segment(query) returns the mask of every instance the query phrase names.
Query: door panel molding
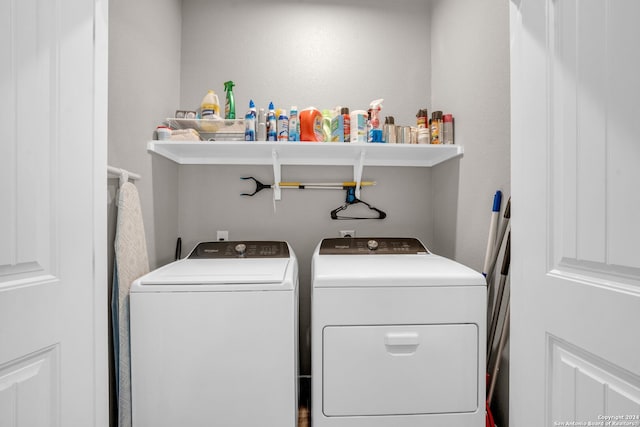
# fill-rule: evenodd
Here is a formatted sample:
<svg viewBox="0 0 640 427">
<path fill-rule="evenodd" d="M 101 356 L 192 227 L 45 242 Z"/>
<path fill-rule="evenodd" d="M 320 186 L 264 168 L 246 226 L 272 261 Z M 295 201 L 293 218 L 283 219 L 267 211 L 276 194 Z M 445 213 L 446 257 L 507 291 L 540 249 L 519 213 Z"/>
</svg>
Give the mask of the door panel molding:
<svg viewBox="0 0 640 427">
<path fill-rule="evenodd" d="M 548 359 L 547 364 L 547 425 L 551 426 L 568 421 L 583 422 L 598 420 L 606 421 L 606 416 L 622 417 L 618 420 L 640 422 L 632 417 L 640 416 L 640 376 L 634 374 L 577 346 L 550 334 L 547 334 Z"/>
<path fill-rule="evenodd" d="M 40 350 L 16 360 L 8 362 L 0 366 L 0 425 L 8 427 L 46 427 L 58 425 L 59 404 L 57 391 L 60 387 L 59 358 L 59 345 L 57 344 Z"/>
<path fill-rule="evenodd" d="M 622 182 L 640 182 L 640 170 L 636 165 L 640 159 L 640 147 L 630 146 L 622 136 L 629 132 L 637 135 L 640 131 L 639 122 L 610 98 L 613 91 L 622 105 L 628 106 L 637 101 L 614 82 L 625 74 L 617 68 L 624 68 L 613 47 L 621 45 L 627 34 L 610 20 L 619 19 L 622 14 L 613 2 L 599 0 L 547 0 L 548 59 L 548 119 L 550 132 L 548 146 L 548 200 L 550 223 L 549 232 L 549 271 L 557 277 L 578 278 L 588 283 L 640 293 L 640 223 L 630 215 L 640 215 L 640 193 L 630 194 L 624 192 Z M 634 7 L 640 14 L 640 6 L 627 1 L 625 7 Z"/>
<path fill-rule="evenodd" d="M 0 242 L 0 290 L 24 285 L 31 278 L 34 283 L 49 282 L 58 272 L 55 258 L 57 222 L 55 204 L 56 173 L 58 165 L 58 141 L 55 129 L 59 79 L 57 55 L 60 43 L 56 11 L 59 7 L 58 1 L 34 0 L 13 0 L 1 3 L 0 13 L 4 25 L 0 31 L 6 43 L 0 44 L 0 54 L 4 59 L 0 68 L 0 77 L 3 83 L 3 96 L 0 100 L 0 114 L 10 125 L 3 129 L 3 140 L 0 159 L 0 193 L 4 197 L 3 208 L 0 212 L 0 234 L 7 237 Z"/>
</svg>

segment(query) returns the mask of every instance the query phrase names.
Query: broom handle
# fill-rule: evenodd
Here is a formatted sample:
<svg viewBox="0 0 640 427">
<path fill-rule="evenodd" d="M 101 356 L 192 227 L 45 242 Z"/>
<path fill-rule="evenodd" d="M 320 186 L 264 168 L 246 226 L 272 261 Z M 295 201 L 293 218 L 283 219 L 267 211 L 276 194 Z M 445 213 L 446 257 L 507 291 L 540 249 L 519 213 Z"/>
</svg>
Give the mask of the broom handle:
<svg viewBox="0 0 640 427">
<path fill-rule="evenodd" d="M 487 396 L 487 405 L 490 406 L 492 401 L 492 398 L 494 393 L 497 380 L 497 375 L 500 367 L 502 354 L 505 345 L 509 327 L 510 321 L 510 301 L 507 301 L 507 305 L 505 311 L 505 316 L 502 327 L 498 348 L 496 356 L 496 362 L 491 374 L 491 378 L 489 390 Z"/>
</svg>

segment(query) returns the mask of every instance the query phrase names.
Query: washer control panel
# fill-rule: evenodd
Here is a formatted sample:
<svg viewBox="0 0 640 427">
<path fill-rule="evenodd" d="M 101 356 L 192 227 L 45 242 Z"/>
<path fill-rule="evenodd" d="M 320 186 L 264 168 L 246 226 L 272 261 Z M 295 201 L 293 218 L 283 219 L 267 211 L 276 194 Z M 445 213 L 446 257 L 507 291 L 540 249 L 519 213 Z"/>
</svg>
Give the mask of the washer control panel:
<svg viewBox="0 0 640 427">
<path fill-rule="evenodd" d="M 197 245 L 188 258 L 193 259 L 217 259 L 240 258 L 290 258 L 289 249 L 286 242 L 278 241 L 216 241 L 214 242 L 204 242 Z"/>
<path fill-rule="evenodd" d="M 383 255 L 396 254 L 428 254 L 428 251 L 420 241 L 414 238 L 389 238 L 385 237 L 377 238 L 361 238 L 334 238 L 324 239 L 321 243 L 319 251 L 319 255 L 372 255 L 379 254 Z"/>
</svg>

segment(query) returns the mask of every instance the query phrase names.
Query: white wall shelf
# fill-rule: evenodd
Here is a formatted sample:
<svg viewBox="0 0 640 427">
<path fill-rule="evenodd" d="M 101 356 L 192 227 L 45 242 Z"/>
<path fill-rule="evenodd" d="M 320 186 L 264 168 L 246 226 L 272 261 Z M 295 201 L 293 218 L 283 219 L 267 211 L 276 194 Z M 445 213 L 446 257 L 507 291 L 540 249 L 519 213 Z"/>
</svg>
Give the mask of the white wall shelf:
<svg viewBox="0 0 640 427">
<path fill-rule="evenodd" d="M 354 166 L 361 161 L 363 166 L 386 166 L 431 167 L 463 154 L 463 147 L 458 145 L 387 144 L 379 143 L 356 144 L 344 143 L 294 142 L 255 142 L 235 141 L 195 142 L 149 141 L 147 147 L 148 151 L 161 155 L 179 164 L 273 165 L 276 156 L 280 165 L 347 165 Z"/>
<path fill-rule="evenodd" d="M 278 184 L 280 182 L 282 165 L 338 165 L 353 166 L 354 178 L 356 184 L 356 197 L 360 198 L 360 184 L 364 166 L 384 166 L 431 167 L 463 154 L 463 147 L 456 145 L 388 144 L 374 143 L 359 144 L 343 143 L 295 142 L 264 142 L 226 141 L 184 142 L 150 141 L 147 146 L 148 151 L 161 155 L 179 164 L 192 165 L 272 165 L 274 174 L 274 200 L 281 200 L 281 189 Z"/>
</svg>

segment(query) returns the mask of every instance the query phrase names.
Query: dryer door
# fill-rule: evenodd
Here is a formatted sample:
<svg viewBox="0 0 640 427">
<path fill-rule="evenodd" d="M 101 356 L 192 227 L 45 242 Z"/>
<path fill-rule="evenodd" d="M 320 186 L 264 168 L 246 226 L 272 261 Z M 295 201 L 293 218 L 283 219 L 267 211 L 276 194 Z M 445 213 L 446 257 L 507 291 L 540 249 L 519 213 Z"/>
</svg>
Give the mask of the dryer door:
<svg viewBox="0 0 640 427">
<path fill-rule="evenodd" d="M 324 328 L 323 369 L 323 411 L 326 416 L 357 416 L 425 414 L 475 412 L 478 407 L 478 327 L 474 324 L 449 324 L 443 325 L 344 326 L 332 326 Z"/>
</svg>

